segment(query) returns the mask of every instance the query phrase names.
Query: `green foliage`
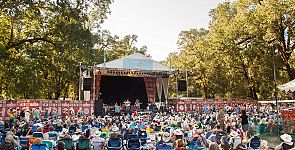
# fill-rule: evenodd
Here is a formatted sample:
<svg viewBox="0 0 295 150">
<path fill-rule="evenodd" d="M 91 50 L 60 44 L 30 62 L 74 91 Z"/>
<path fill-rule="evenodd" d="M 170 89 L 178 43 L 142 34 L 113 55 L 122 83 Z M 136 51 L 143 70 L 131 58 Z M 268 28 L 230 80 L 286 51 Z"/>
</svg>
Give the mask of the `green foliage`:
<svg viewBox="0 0 295 150">
<path fill-rule="evenodd" d="M 255 99 L 266 99 L 272 96 L 274 87 L 273 64 L 273 48 L 279 50 L 275 55 L 275 59 L 278 83 L 283 83 L 291 80 L 295 78 L 294 63 L 295 36 L 294 32 L 295 16 L 295 4 L 293 0 L 287 0 L 283 1 L 271 0 L 260 1 L 252 0 L 239 0 L 234 2 L 224 2 L 210 12 L 211 20 L 209 30 L 199 29 L 193 29 L 181 32 L 179 38 L 179 45 L 181 50 L 178 55 L 173 54 L 167 59 L 171 59 L 175 68 L 188 69 L 190 73 L 189 80 L 190 85 L 189 90 L 190 95 L 194 96 L 213 97 L 237 97 L 244 98 L 249 97 Z"/>
<path fill-rule="evenodd" d="M 95 33 L 110 13 L 109 6 L 113 0 L 58 0 L 54 1 L 50 0 L 7 0 L 5 1 L 0 1 L 0 99 L 5 98 L 37 98 L 56 99 L 60 97 L 69 97 L 73 98 L 77 96 L 78 88 L 78 71 L 77 67 L 79 62 L 86 64 L 91 65 L 95 62 L 102 63 L 103 57 L 103 52 L 98 45 L 102 45 L 103 38 Z M 108 33 L 109 38 L 107 39 L 113 42 L 108 44 L 109 51 L 117 51 L 118 53 L 108 56 L 111 59 L 119 58 L 122 54 L 127 55 L 134 50 L 146 53 L 146 46 L 142 49 L 138 49 L 134 46 L 137 36 L 127 36 L 121 39 Z"/>
</svg>

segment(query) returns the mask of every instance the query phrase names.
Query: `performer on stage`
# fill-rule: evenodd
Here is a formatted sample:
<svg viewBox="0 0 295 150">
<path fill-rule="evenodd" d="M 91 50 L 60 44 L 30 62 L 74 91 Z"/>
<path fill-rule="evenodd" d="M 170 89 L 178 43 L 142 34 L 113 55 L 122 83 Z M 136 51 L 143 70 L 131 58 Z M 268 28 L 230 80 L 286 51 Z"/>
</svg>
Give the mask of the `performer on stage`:
<svg viewBox="0 0 295 150">
<path fill-rule="evenodd" d="M 131 105 L 131 101 L 130 103 L 129 99 L 125 100 L 124 103 L 126 108 L 125 109 L 127 113 L 130 113 Z"/>
<path fill-rule="evenodd" d="M 140 110 L 140 104 L 141 104 L 139 99 L 136 99 L 135 104 L 137 111 Z"/>
<path fill-rule="evenodd" d="M 115 107 L 115 115 L 119 115 L 120 113 L 120 109 L 121 109 L 119 105 L 116 103 L 114 107 Z"/>
</svg>

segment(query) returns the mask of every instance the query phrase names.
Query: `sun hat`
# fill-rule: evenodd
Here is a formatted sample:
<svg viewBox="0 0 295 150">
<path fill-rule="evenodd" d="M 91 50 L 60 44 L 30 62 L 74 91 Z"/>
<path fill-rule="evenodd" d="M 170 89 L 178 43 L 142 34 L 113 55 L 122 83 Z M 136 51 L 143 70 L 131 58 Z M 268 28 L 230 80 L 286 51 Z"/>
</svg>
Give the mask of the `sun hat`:
<svg viewBox="0 0 295 150">
<path fill-rule="evenodd" d="M 197 132 L 198 134 L 202 134 L 203 132 L 203 130 L 202 129 L 198 129 Z"/>
<path fill-rule="evenodd" d="M 170 140 L 170 134 L 166 132 L 165 131 L 162 135 L 162 140 L 165 142 L 169 142 Z"/>
<path fill-rule="evenodd" d="M 81 129 L 77 129 L 75 133 L 78 134 L 76 133 L 81 133 L 82 132 Z"/>
<path fill-rule="evenodd" d="M 267 119 L 265 118 L 263 118 L 260 123 L 261 124 L 267 124 Z"/>
<path fill-rule="evenodd" d="M 183 135 L 183 133 L 180 129 L 176 129 L 174 132 L 175 135 Z"/>
<path fill-rule="evenodd" d="M 101 135 L 101 131 L 97 130 L 96 129 L 94 136 L 100 136 Z"/>
<path fill-rule="evenodd" d="M 268 147 L 268 142 L 266 140 L 262 140 L 261 143 L 261 145 L 259 146 L 264 147 Z"/>
<path fill-rule="evenodd" d="M 113 132 L 118 132 L 119 130 L 119 128 L 117 127 L 115 127 L 113 128 L 112 129 Z"/>
<path fill-rule="evenodd" d="M 235 131 L 231 131 L 230 136 L 235 137 L 239 136 L 237 135 L 239 134 Z"/>
<path fill-rule="evenodd" d="M 288 134 L 284 134 L 279 137 L 283 140 L 283 141 L 287 143 L 291 143 L 292 141 L 292 137 Z"/>
</svg>

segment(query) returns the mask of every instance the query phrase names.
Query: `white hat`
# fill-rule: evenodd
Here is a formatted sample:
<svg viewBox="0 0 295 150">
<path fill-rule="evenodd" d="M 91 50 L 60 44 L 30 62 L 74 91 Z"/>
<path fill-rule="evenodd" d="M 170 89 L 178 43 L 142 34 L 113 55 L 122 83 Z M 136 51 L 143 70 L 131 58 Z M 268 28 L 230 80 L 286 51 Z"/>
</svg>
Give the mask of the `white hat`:
<svg viewBox="0 0 295 150">
<path fill-rule="evenodd" d="M 113 128 L 112 129 L 113 132 L 118 132 L 119 130 L 119 128 L 117 127 L 115 127 Z"/>
<path fill-rule="evenodd" d="M 268 142 L 266 140 L 262 140 L 261 143 L 261 147 L 268 147 Z"/>
<path fill-rule="evenodd" d="M 76 133 L 81 133 L 82 132 L 81 129 L 77 129 L 75 133 L 78 134 Z"/>
<path fill-rule="evenodd" d="M 203 130 L 202 129 L 198 129 L 197 132 L 198 134 L 202 134 L 203 132 Z"/>
<path fill-rule="evenodd" d="M 180 129 L 176 129 L 174 132 L 175 135 L 183 135 L 183 133 Z"/>
<path fill-rule="evenodd" d="M 162 140 L 165 142 L 169 142 L 170 140 L 170 134 L 168 132 L 164 132 L 162 136 Z"/>
<path fill-rule="evenodd" d="M 285 142 L 290 143 L 292 142 L 292 137 L 291 136 L 287 134 L 284 134 L 279 137 Z"/>
<path fill-rule="evenodd" d="M 262 119 L 260 124 L 267 124 L 267 122 L 266 118 L 264 118 Z"/>
<path fill-rule="evenodd" d="M 95 136 L 100 136 L 101 135 L 101 131 L 97 130 L 96 132 L 95 130 Z"/>
<path fill-rule="evenodd" d="M 237 135 L 239 134 L 235 131 L 231 131 L 230 136 L 235 137 L 239 136 Z"/>
</svg>

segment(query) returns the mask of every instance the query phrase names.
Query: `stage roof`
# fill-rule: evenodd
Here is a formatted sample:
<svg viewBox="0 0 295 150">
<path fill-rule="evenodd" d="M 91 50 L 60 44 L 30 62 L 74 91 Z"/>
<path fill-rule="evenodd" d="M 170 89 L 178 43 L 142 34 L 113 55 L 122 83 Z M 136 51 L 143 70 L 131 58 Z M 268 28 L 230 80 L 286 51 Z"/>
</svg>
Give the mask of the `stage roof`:
<svg viewBox="0 0 295 150">
<path fill-rule="evenodd" d="M 105 68 L 116 69 L 134 69 L 138 70 L 155 71 L 163 71 L 167 72 L 172 71 L 170 68 L 160 63 L 155 61 L 150 58 L 139 53 L 137 53 L 121 58 L 107 62 Z M 104 68 L 104 64 L 103 63 L 96 66 L 96 67 L 100 68 Z"/>
</svg>

